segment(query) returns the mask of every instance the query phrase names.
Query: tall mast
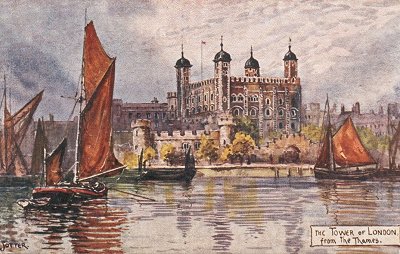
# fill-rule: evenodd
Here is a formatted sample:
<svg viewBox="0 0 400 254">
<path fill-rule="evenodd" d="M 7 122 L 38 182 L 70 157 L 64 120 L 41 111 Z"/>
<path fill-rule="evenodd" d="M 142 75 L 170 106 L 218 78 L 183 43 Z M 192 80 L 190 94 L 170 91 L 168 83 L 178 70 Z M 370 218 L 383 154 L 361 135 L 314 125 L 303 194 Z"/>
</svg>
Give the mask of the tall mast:
<svg viewBox="0 0 400 254">
<path fill-rule="evenodd" d="M 79 179 L 80 157 L 80 130 L 82 111 L 83 107 L 84 93 L 84 81 L 85 83 L 84 76 L 84 55 L 86 35 L 86 30 L 85 30 L 87 22 L 87 10 L 85 7 L 84 28 L 84 35 L 82 57 L 81 73 L 79 99 L 78 97 L 79 109 L 77 128 L 76 146 L 75 149 L 75 161 L 74 174 L 73 183 L 77 183 Z"/>
<path fill-rule="evenodd" d="M 334 171 L 336 170 L 335 165 L 334 155 L 333 150 L 333 145 L 332 128 L 330 116 L 330 109 L 328 96 L 327 94 L 327 99 L 326 103 L 327 107 L 327 117 L 328 125 L 327 130 L 328 144 L 329 162 L 329 169 Z"/>
<path fill-rule="evenodd" d="M 6 80 L 6 76 L 4 73 L 4 90 L 3 95 L 4 111 L 3 118 L 3 131 L 4 149 L 4 160 L 3 165 L 4 163 L 4 168 L 7 174 L 7 169 L 9 165 L 8 164 L 8 150 L 7 143 L 8 145 L 7 136 L 8 135 L 6 126 L 7 108 L 7 94 L 6 89 L 7 91 Z"/>
</svg>

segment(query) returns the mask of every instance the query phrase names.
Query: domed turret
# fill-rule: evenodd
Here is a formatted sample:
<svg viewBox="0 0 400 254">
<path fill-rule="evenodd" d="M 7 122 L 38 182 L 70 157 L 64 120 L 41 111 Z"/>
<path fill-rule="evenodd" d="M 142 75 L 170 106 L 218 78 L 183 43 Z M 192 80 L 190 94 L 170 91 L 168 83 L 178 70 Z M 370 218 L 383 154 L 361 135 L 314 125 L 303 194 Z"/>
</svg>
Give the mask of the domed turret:
<svg viewBox="0 0 400 254">
<path fill-rule="evenodd" d="M 223 48 L 222 35 L 221 37 L 221 42 L 220 47 L 221 45 L 221 50 L 216 54 L 213 61 L 216 63 L 220 61 L 226 62 L 230 62 L 232 60 L 230 54 L 224 51 Z"/>
<path fill-rule="evenodd" d="M 251 54 L 250 58 L 246 61 L 245 66 L 245 76 L 250 77 L 259 77 L 260 75 L 260 70 L 259 72 L 260 66 L 259 68 L 259 63 L 253 56 L 253 51 L 251 46 Z"/>
<path fill-rule="evenodd" d="M 177 60 L 176 65 L 175 63 L 175 68 L 189 67 L 193 67 L 192 66 L 189 60 L 184 57 L 183 48 L 183 44 L 182 47 L 181 58 Z"/>
<path fill-rule="evenodd" d="M 296 61 L 298 60 L 296 56 L 291 50 L 291 40 L 289 37 L 289 47 L 288 45 L 289 50 L 288 51 L 285 55 L 283 59 L 285 61 L 292 60 Z"/>
<path fill-rule="evenodd" d="M 254 57 L 253 59 L 253 51 L 251 46 L 251 57 L 247 60 L 245 64 L 245 68 L 260 68 L 259 63 Z"/>
<path fill-rule="evenodd" d="M 298 60 L 296 56 L 291 50 L 291 40 L 289 37 L 289 47 L 288 45 L 289 50 L 288 51 L 285 55 L 283 59 L 284 63 L 284 77 L 287 78 L 296 78 L 297 76 L 297 60 Z"/>
</svg>

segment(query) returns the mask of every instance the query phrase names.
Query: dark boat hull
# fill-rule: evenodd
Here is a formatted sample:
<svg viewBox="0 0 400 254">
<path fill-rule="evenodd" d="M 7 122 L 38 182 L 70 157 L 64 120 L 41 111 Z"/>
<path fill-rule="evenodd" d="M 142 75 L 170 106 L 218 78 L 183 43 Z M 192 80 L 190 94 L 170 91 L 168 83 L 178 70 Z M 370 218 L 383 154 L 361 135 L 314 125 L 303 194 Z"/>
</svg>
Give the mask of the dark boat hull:
<svg viewBox="0 0 400 254">
<path fill-rule="evenodd" d="M 33 189 L 32 194 L 32 199 L 38 199 L 49 198 L 49 204 L 67 204 L 73 202 L 77 200 L 81 200 L 97 198 L 101 198 L 107 196 L 108 189 L 104 185 L 101 189 L 96 189 L 90 186 L 86 185 L 79 185 L 75 186 L 69 185 L 56 185 L 58 186 L 53 186 L 37 187 Z"/>
<path fill-rule="evenodd" d="M 32 187 L 36 185 L 39 181 L 39 177 L 37 176 L 30 175 L 24 176 L 0 175 L 0 187 L 19 187 L 23 186 L 24 187 Z"/>
<path fill-rule="evenodd" d="M 143 180 L 155 180 L 176 181 L 191 181 L 195 175 L 196 174 L 196 170 L 192 168 L 188 169 L 189 168 L 183 169 L 165 169 L 162 168 L 158 169 L 149 169 L 141 174 L 140 179 Z"/>
<path fill-rule="evenodd" d="M 345 168 L 338 168 L 334 171 L 328 169 L 322 168 L 315 168 L 314 170 L 315 178 L 320 179 L 331 179 L 354 180 L 366 180 L 370 179 L 376 175 L 378 171 L 375 164 L 370 166 L 363 167 L 355 168 L 357 167 Z"/>
</svg>

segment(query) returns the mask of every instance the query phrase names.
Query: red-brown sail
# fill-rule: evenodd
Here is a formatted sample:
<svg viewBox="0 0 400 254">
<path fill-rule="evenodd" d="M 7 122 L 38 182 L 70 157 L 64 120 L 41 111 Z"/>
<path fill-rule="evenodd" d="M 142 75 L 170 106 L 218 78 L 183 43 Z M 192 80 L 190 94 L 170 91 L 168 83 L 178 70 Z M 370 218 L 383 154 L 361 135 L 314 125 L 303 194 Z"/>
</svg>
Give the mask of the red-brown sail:
<svg viewBox="0 0 400 254">
<path fill-rule="evenodd" d="M 64 138 L 63 140 L 50 156 L 46 158 L 45 162 L 46 164 L 46 185 L 49 186 L 54 185 L 60 182 L 62 179 L 61 165 L 62 163 L 66 147 L 67 147 L 67 140 Z"/>
<path fill-rule="evenodd" d="M 359 137 L 352 121 L 350 117 L 348 117 L 337 133 L 333 136 L 333 150 L 335 162 L 340 166 L 356 166 L 367 165 L 376 163 L 365 147 L 363 145 Z"/>
<path fill-rule="evenodd" d="M 113 59 L 108 56 L 104 50 L 98 37 L 96 32 L 92 21 L 86 26 L 85 30 L 84 51 L 83 57 L 84 67 L 84 77 L 85 95 L 87 100 L 91 100 L 90 99 L 96 88 L 104 76 L 113 61 Z"/>
<path fill-rule="evenodd" d="M 44 127 L 41 120 L 39 119 L 37 124 L 36 133 L 35 137 L 33 150 L 32 154 L 31 167 L 30 172 L 35 175 L 39 175 L 41 172 L 44 156 L 44 150 L 46 146 L 46 140 L 45 136 Z"/>
<path fill-rule="evenodd" d="M 84 178 L 115 168 L 122 166 L 115 157 L 113 151 L 112 140 L 111 111 L 115 73 L 115 60 L 114 60 L 103 78 L 96 88 L 96 89 L 81 114 L 80 135 L 80 149 L 79 178 Z M 115 175 L 120 172 L 114 172 Z"/>
<path fill-rule="evenodd" d="M 331 133 L 329 132 L 327 132 L 324 137 L 323 142 L 322 148 L 321 150 L 315 166 L 321 168 L 331 168 L 330 161 L 329 142 L 329 135 L 331 135 Z"/>
<path fill-rule="evenodd" d="M 4 105 L 4 125 L 3 134 L 1 138 L 1 164 L 2 168 L 1 172 L 11 175 L 22 176 L 28 174 L 27 164 L 20 149 L 20 146 L 25 136 L 32 119 L 33 115 L 42 99 L 43 91 L 38 94 L 13 115 L 9 112 L 6 105 Z"/>
<path fill-rule="evenodd" d="M 10 118 L 9 117 L 8 121 L 11 121 L 14 128 L 15 136 L 17 144 L 20 145 L 22 141 L 22 140 L 25 136 L 30 123 L 31 123 L 33 115 L 42 99 L 43 93 L 43 91 L 41 91 Z"/>
</svg>

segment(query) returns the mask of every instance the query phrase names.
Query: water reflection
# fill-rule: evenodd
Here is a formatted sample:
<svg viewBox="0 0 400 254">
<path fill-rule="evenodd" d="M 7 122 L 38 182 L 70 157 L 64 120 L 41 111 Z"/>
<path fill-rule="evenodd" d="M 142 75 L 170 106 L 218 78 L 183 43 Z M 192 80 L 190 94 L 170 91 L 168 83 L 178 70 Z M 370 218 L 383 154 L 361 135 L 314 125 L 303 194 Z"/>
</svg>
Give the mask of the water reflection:
<svg viewBox="0 0 400 254">
<path fill-rule="evenodd" d="M 110 191 L 108 199 L 91 200 L 64 209 L 48 210 L 32 210 L 25 212 L 17 207 L 14 200 L 29 196 L 29 190 L 3 190 L 0 197 L 4 201 L 0 203 L 0 233 L 6 240 L 27 241 L 30 245 L 29 253 L 153 253 L 157 252 L 174 253 L 340 253 L 398 251 L 396 247 L 379 247 L 375 248 L 353 247 L 332 247 L 326 248 L 310 247 L 310 225 L 398 225 L 400 209 L 400 185 L 398 181 L 380 180 L 369 182 L 331 181 L 317 181 L 313 178 L 302 178 L 195 178 L 192 184 L 149 182 L 133 184 L 118 184 L 114 187 L 124 191 L 136 193 L 154 198 L 157 202 L 147 201 L 138 202 L 128 194 Z"/>
<path fill-rule="evenodd" d="M 97 199 L 83 202 L 79 204 L 73 205 L 63 208 L 57 208 L 49 210 L 29 210 L 25 212 L 25 217 L 28 224 L 32 225 L 32 229 L 31 234 L 38 234 L 43 236 L 44 242 L 43 249 L 55 250 L 72 249 L 74 253 L 91 253 L 95 252 L 104 253 L 123 253 L 122 248 L 121 234 L 124 229 L 124 225 L 126 222 L 126 211 L 115 207 L 110 207 L 107 199 Z"/>
</svg>

